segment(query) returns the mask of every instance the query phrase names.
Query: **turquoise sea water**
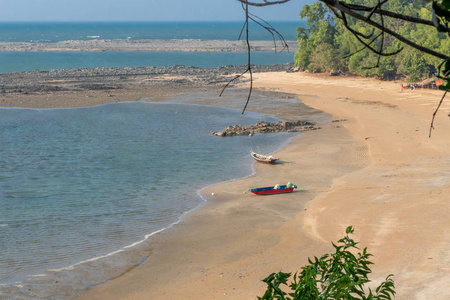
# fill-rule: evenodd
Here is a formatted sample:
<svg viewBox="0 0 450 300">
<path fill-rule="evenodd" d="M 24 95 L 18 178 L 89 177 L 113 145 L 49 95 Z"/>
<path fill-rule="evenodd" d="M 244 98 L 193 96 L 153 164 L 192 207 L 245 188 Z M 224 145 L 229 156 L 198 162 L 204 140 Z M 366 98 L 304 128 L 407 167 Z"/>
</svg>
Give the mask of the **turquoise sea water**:
<svg viewBox="0 0 450 300">
<path fill-rule="evenodd" d="M 237 40 L 244 22 L 232 21 L 234 22 L 0 22 L 0 41 L 5 42 L 54 42 L 70 40 L 85 40 L 96 39 L 119 40 L 162 39 L 193 39 L 216 40 Z M 306 23 L 299 20 L 298 22 L 291 21 L 287 22 L 276 21 L 270 23 L 274 28 L 284 36 L 285 40 L 296 40 L 296 28 Z M 258 25 L 250 22 L 251 40 L 272 40 L 272 36 Z"/>
<path fill-rule="evenodd" d="M 72 271 L 64 274 L 68 285 L 81 284 L 73 277 L 83 274 L 83 278 L 91 284 L 97 280 L 99 268 L 78 271 L 72 267 L 83 261 L 106 255 L 143 240 L 150 234 L 177 222 L 183 213 L 198 206 L 203 201 L 197 194 L 198 190 L 210 184 L 251 174 L 252 159 L 249 155 L 249 148 L 270 152 L 281 146 L 293 134 L 258 134 L 252 137 L 219 138 L 208 133 L 209 130 L 218 131 L 231 124 L 250 125 L 260 120 L 275 121 L 273 117 L 250 113 L 243 116 L 240 111 L 212 107 L 193 105 L 136 102 L 132 103 L 118 103 L 86 108 L 66 109 L 0 109 L 0 264 L 0 294 L 21 295 L 24 290 L 13 286 L 32 284 L 34 296 L 45 291 L 47 297 L 57 299 L 46 281 L 56 277 L 62 285 L 64 280 L 60 274 L 47 270 Z M 101 268 L 105 268 L 109 261 L 103 261 Z M 115 257 L 113 265 L 121 261 Z"/>
<path fill-rule="evenodd" d="M 212 52 L 208 53 L 200 52 L 147 52 L 134 51 L 130 52 L 25 52 L 0 52 L 0 73 L 7 73 L 37 70 L 48 71 L 55 69 L 84 68 L 109 67 L 133 67 L 156 66 L 167 66 L 178 65 L 193 66 L 203 68 L 213 68 L 225 65 L 242 65 L 247 63 L 247 53 L 241 52 Z M 293 61 L 294 52 L 288 52 L 274 53 L 272 52 L 253 52 L 251 61 L 255 64 L 267 65 L 274 64 L 283 64 Z"/>
<path fill-rule="evenodd" d="M 71 40 L 87 40 L 98 39 L 121 40 L 156 39 L 238 40 L 242 26 L 242 22 L 74 22 L 70 23 L 52 22 L 45 22 L 29 23 L 25 22 L 7 23 L 0 22 L 0 42 L 53 42 Z M 72 52 L 68 53 L 60 52 L 0 52 L 0 73 L 5 73 L 37 70 L 48 71 L 55 69 L 76 68 L 161 66 L 180 65 L 200 67 L 217 67 L 225 65 L 241 65 L 247 63 L 247 54 L 243 52 L 224 53 L 170 52 L 134 52 Z M 252 64 L 282 64 L 293 62 L 294 52 L 283 51 L 278 53 L 270 52 L 253 52 L 252 59 Z M 285 40 L 296 40 L 296 28 L 305 24 L 300 22 L 275 22 L 271 23 L 283 36 Z M 250 27 L 250 37 L 254 40 L 273 40 L 272 35 L 254 23 Z"/>
</svg>

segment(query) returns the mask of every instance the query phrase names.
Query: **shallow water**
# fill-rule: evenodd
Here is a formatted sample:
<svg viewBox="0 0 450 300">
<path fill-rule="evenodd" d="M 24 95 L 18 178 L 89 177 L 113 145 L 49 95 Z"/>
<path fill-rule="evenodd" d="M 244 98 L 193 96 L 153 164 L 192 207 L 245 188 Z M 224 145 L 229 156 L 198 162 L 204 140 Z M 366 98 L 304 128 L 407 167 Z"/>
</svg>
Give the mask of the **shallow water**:
<svg viewBox="0 0 450 300">
<path fill-rule="evenodd" d="M 0 42 L 53 42 L 73 40 L 93 40 L 97 39 L 112 40 L 192 39 L 211 40 L 227 40 L 238 41 L 243 23 L 239 22 L 0 22 Z M 2 51 L 0 55 L 0 73 L 7 73 L 37 70 L 48 71 L 55 69 L 80 68 L 164 66 L 181 65 L 199 67 L 217 67 L 227 65 L 242 65 L 247 63 L 247 54 L 243 52 L 239 53 L 217 52 L 210 53 L 200 52 L 143 52 L 135 51 L 127 52 L 121 51 L 111 52 L 20 52 Z M 294 52 L 253 52 L 252 57 L 252 64 L 284 64 L 294 61 Z M 296 28 L 306 23 L 300 22 L 275 22 L 271 23 L 283 36 L 285 40 L 296 40 Z M 273 35 L 252 22 L 250 27 L 252 40 L 273 40 Z"/>
<path fill-rule="evenodd" d="M 0 53 L 0 73 L 7 73 L 38 70 L 45 71 L 50 71 L 54 69 L 88 68 L 107 67 L 134 67 L 157 66 L 169 66 L 178 65 L 191 66 L 203 68 L 214 68 L 226 65 L 243 65 L 247 63 L 247 52 L 206 52 L 154 51 L 132 51 L 126 52 L 122 51 L 106 52 L 19 52 L 5 51 Z M 252 64 L 264 65 L 279 64 L 286 64 L 294 61 L 294 52 L 252 52 Z"/>
<path fill-rule="evenodd" d="M 78 268 L 80 262 L 122 251 L 133 245 L 130 249 L 139 249 L 139 243 L 149 235 L 178 221 L 183 213 L 199 205 L 203 201 L 196 193 L 201 188 L 213 183 L 249 175 L 252 171 L 249 148 L 258 149 L 267 153 L 277 149 L 293 134 L 258 134 L 252 137 L 218 138 L 207 131 L 219 131 L 232 124 L 250 125 L 260 120 L 276 121 L 273 117 L 254 113 L 242 115 L 240 111 L 213 107 L 181 104 L 133 102 L 72 109 L 0 109 L 0 263 L 0 292 L 16 294 L 24 293 L 21 285 L 33 284 L 34 293 L 50 292 L 47 285 L 56 278 L 73 289 L 83 289 L 95 282 L 109 279 L 100 276 L 105 268 L 118 269 L 143 258 L 139 255 L 131 257 L 131 262 L 117 257 L 94 266 L 87 264 Z M 52 298 L 52 293 L 43 295 Z M 19 289 L 11 287 L 19 285 Z"/>
</svg>

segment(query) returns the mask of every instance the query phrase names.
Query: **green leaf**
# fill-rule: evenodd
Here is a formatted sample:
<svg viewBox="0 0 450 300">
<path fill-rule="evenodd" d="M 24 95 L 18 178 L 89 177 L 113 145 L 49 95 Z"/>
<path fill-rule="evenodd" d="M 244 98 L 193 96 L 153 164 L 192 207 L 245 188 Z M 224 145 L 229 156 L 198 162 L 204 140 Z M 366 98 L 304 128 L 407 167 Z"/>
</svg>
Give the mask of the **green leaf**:
<svg viewBox="0 0 450 300">
<path fill-rule="evenodd" d="M 349 234 L 354 232 L 354 230 L 352 226 L 348 226 L 346 229 L 346 234 Z"/>
<path fill-rule="evenodd" d="M 450 10 L 450 0 L 444 0 L 441 2 L 441 6 L 446 9 L 449 10 Z"/>
<path fill-rule="evenodd" d="M 439 14 L 436 11 L 436 7 L 439 11 L 438 5 L 433 2 L 431 12 L 432 10 L 432 21 L 436 29 L 440 32 L 446 32 L 446 30 L 445 26 L 442 25 L 440 19 L 438 18 Z"/>
<path fill-rule="evenodd" d="M 448 21 L 450 21 L 450 11 L 435 1 L 433 1 L 432 5 L 432 9 L 436 14 L 438 16 Z"/>
<path fill-rule="evenodd" d="M 366 276 L 372 272 L 368 266 L 373 263 L 365 259 L 372 255 L 368 253 L 366 248 L 356 256 L 349 251 L 343 250 L 343 246 L 337 246 L 332 243 L 336 250 L 334 254 L 324 254 L 320 258 L 308 259 L 310 264 L 303 267 L 301 274 L 295 273 L 291 282 L 288 286 L 287 281 L 291 278 L 291 273 L 272 273 L 263 281 L 267 283 L 267 288 L 263 296 L 256 298 L 262 300 L 300 300 L 358 299 L 362 300 L 385 299 L 391 299 L 395 294 L 394 282 L 391 273 L 376 289 L 376 296 L 372 293 L 371 289 L 365 289 L 363 285 L 371 281 Z M 348 248 L 355 248 L 356 243 L 347 236 L 340 240 Z M 285 291 L 282 285 L 286 285 L 291 291 Z M 348 234 L 353 232 L 353 228 L 349 227 Z M 369 292 L 368 297 L 364 296 Z"/>
<path fill-rule="evenodd" d="M 448 59 L 444 62 L 443 67 L 442 73 L 445 75 L 443 76 L 448 76 L 450 72 L 450 59 Z"/>
</svg>

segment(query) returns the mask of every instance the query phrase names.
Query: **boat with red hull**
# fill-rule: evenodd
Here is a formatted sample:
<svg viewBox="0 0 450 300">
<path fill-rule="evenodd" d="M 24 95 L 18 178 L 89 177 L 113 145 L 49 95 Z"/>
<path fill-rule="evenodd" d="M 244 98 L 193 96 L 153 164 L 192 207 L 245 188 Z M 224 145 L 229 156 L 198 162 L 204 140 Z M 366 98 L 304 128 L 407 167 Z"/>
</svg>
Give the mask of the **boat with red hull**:
<svg viewBox="0 0 450 300">
<path fill-rule="evenodd" d="M 258 188 L 250 189 L 251 192 L 258 195 L 268 195 L 275 194 L 288 193 L 293 192 L 296 187 L 297 189 L 297 186 L 292 184 L 288 184 L 286 185 L 279 185 L 267 187 Z"/>
</svg>

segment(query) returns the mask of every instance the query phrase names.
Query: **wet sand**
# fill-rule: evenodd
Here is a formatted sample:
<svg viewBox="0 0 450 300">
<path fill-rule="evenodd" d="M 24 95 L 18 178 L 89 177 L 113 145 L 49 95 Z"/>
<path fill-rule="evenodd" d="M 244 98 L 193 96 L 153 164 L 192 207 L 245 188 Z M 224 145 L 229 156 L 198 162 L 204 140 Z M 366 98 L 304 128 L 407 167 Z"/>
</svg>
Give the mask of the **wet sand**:
<svg viewBox="0 0 450 300">
<path fill-rule="evenodd" d="M 201 191 L 209 202 L 185 217 L 182 222 L 154 237 L 147 261 L 123 275 L 88 291 L 79 299 L 253 299 L 263 294 L 265 287 L 261 280 L 271 273 L 279 271 L 294 272 L 306 263 L 308 258 L 333 251 L 331 244 L 343 236 L 346 227 L 352 225 L 355 229 L 354 239 L 374 254 L 371 279 L 376 286 L 389 274 L 394 274 L 398 299 L 448 299 L 450 295 L 450 260 L 447 254 L 450 246 L 448 195 L 450 191 L 450 141 L 447 136 L 450 129 L 449 104 L 445 102 L 437 115 L 431 139 L 428 135 L 432 114 L 442 96 L 442 92 L 427 90 L 401 91 L 399 82 L 382 82 L 370 79 L 318 76 L 301 73 L 272 72 L 255 74 L 255 88 L 259 91 L 291 93 L 285 100 L 275 102 L 269 97 L 251 101 L 247 110 L 273 114 L 286 120 L 295 120 L 304 117 L 318 122 L 323 129 L 306 133 L 292 139 L 289 144 L 275 154 L 282 162 L 276 165 L 255 164 L 255 174 L 250 177 L 214 185 Z M 82 104 L 73 102 L 73 106 L 88 105 L 95 99 L 103 101 L 150 98 L 174 101 L 173 93 L 220 89 L 221 84 L 213 84 L 156 89 L 141 84 L 112 93 L 99 90 L 45 93 L 37 95 L 7 94 L 14 107 L 28 97 L 38 97 L 42 103 L 52 103 L 65 94 L 64 104 L 83 98 Z M 226 97 L 190 98 L 185 102 L 243 109 L 247 92 L 244 81 L 242 89 L 232 90 Z M 290 181 L 300 186 L 296 192 L 284 195 L 260 197 L 247 192 L 249 187 L 273 185 Z M 296 97 L 310 108 L 306 108 Z"/>
</svg>

